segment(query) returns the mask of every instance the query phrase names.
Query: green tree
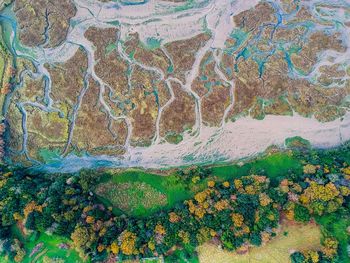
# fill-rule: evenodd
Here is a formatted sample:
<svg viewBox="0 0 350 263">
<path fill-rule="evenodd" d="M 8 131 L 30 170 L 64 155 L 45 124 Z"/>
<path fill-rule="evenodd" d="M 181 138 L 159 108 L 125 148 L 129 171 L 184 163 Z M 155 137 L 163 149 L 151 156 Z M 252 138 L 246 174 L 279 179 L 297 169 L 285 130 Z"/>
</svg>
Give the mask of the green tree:
<svg viewBox="0 0 350 263">
<path fill-rule="evenodd" d="M 97 181 L 100 176 L 96 175 L 94 172 L 84 169 L 80 171 L 79 177 L 79 181 L 78 181 L 84 192 L 87 192 L 91 190 L 91 186 L 96 185 Z"/>
<path fill-rule="evenodd" d="M 310 220 L 310 215 L 309 210 L 305 207 L 298 204 L 296 204 L 294 210 L 294 217 L 296 221 L 305 222 L 309 222 Z"/>
<path fill-rule="evenodd" d="M 305 258 L 302 253 L 298 252 L 294 252 L 290 257 L 291 257 L 291 262 L 294 263 L 303 263 L 305 260 Z"/>
</svg>

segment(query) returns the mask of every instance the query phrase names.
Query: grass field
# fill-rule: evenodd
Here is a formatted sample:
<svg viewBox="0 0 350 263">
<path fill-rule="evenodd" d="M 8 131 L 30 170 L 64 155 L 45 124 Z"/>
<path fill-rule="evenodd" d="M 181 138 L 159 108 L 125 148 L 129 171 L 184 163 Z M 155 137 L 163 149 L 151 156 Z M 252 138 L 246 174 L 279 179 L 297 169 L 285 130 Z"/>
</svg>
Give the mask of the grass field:
<svg viewBox="0 0 350 263">
<path fill-rule="evenodd" d="M 118 208 L 123 211 L 129 211 L 136 215 L 141 215 L 146 214 L 155 210 L 159 208 L 167 205 L 167 196 L 148 184 L 141 182 L 128 182 L 124 183 L 112 184 L 107 182 L 99 185 L 95 192 L 100 195 L 108 199 L 112 204 Z"/>
<path fill-rule="evenodd" d="M 271 178 L 282 176 L 286 176 L 289 172 L 293 172 L 296 174 L 302 174 L 302 165 L 300 160 L 294 156 L 292 152 L 287 151 L 285 152 L 280 152 L 269 154 L 261 158 L 245 163 L 241 166 L 237 164 L 218 166 L 212 168 L 212 173 L 220 178 L 225 179 L 229 179 L 246 175 L 253 174 L 265 175 Z"/>
<path fill-rule="evenodd" d="M 197 192 L 205 188 L 208 180 L 223 181 L 230 179 L 252 174 L 266 175 L 271 178 L 284 177 L 289 173 L 302 174 L 302 164 L 300 160 L 293 156 L 291 151 L 269 154 L 261 158 L 246 163 L 242 165 L 236 164 L 224 165 L 211 167 L 211 176 L 195 184 L 187 184 L 180 178 L 174 174 L 166 175 L 161 175 L 136 169 L 131 169 L 119 172 L 110 171 L 102 177 L 102 182 L 96 187 L 95 192 L 103 203 L 113 207 L 113 212 L 117 214 L 123 212 L 136 217 L 147 216 L 161 209 L 171 208 L 177 203 L 190 198 Z"/>
<path fill-rule="evenodd" d="M 145 172 L 141 170 L 133 169 L 115 173 L 111 172 L 109 175 L 105 175 L 101 182 L 94 191 L 101 197 L 101 201 L 109 205 L 113 205 L 117 212 L 119 210 L 134 216 L 146 216 L 151 214 L 161 208 L 169 208 L 174 206 L 178 202 L 182 201 L 191 197 L 192 193 L 186 190 L 185 186 L 175 175 L 163 176 Z"/>
<path fill-rule="evenodd" d="M 234 252 L 225 251 L 210 243 L 206 243 L 198 248 L 199 263 L 285 263 L 290 262 L 290 254 L 296 250 L 313 249 L 320 249 L 321 232 L 319 228 L 316 224 L 298 225 L 292 225 L 282 224 L 280 232 L 278 235 L 264 246 L 251 248 L 248 253 L 240 255 Z"/>
<path fill-rule="evenodd" d="M 71 263 L 75 263 L 90 262 L 88 261 L 84 261 L 80 258 L 78 253 L 73 249 L 70 248 L 66 249 L 62 249 L 58 246 L 63 243 L 69 245 L 72 243 L 68 239 L 55 235 L 49 235 L 42 233 L 38 236 L 34 235 L 24 236 L 21 232 L 18 227 L 13 227 L 12 231 L 19 240 L 24 244 L 24 248 L 26 252 L 26 255 L 22 262 L 23 263 L 45 263 L 50 262 Z M 31 256 L 30 255 L 33 249 L 42 242 L 42 247 L 38 250 L 39 251 Z M 12 262 L 3 257 L 0 257 L 0 263 L 8 263 Z"/>
</svg>

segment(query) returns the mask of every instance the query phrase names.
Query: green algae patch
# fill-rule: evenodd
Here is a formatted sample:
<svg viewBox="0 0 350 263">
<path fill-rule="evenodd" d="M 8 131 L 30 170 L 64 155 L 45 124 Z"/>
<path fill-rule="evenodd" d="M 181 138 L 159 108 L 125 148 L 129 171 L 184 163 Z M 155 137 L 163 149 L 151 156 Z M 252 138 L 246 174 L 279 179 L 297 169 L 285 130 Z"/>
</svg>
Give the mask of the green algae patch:
<svg viewBox="0 0 350 263">
<path fill-rule="evenodd" d="M 106 54 L 107 55 L 111 53 L 111 52 L 117 48 L 116 44 L 114 43 L 110 43 L 106 48 L 105 52 Z"/>
<path fill-rule="evenodd" d="M 153 50 L 157 49 L 161 47 L 161 39 L 153 38 L 155 37 L 149 37 L 151 38 L 147 38 L 145 47 L 148 49 Z"/>
<path fill-rule="evenodd" d="M 60 149 L 56 148 L 54 149 L 44 148 L 40 150 L 39 151 L 39 155 L 43 162 L 48 163 L 55 160 L 56 159 L 60 158 L 61 154 L 61 153 Z"/>
<path fill-rule="evenodd" d="M 233 40 L 231 44 L 230 41 L 226 41 L 226 47 L 224 51 L 231 55 L 247 40 L 249 36 L 249 33 L 246 32 L 241 29 L 236 29 L 231 32 L 230 37 Z"/>
<path fill-rule="evenodd" d="M 174 71 L 174 67 L 175 66 L 171 65 L 167 68 L 167 72 L 169 73 L 173 73 Z"/>
<path fill-rule="evenodd" d="M 178 12 L 183 11 L 190 9 L 194 7 L 194 0 L 189 0 L 185 1 L 184 5 L 179 6 L 175 8 L 174 7 L 174 12 Z"/>
</svg>

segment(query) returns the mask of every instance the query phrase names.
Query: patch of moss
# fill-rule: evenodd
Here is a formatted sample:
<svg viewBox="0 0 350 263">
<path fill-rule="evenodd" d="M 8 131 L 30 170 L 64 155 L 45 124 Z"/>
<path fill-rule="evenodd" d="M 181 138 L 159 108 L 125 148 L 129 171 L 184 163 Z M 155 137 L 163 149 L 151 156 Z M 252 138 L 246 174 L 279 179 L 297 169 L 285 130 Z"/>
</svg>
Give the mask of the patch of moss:
<svg viewBox="0 0 350 263">
<path fill-rule="evenodd" d="M 183 140 L 183 136 L 180 134 L 170 133 L 172 134 L 169 134 L 165 137 L 166 141 L 172 144 L 178 144 Z"/>
<path fill-rule="evenodd" d="M 292 137 L 285 139 L 285 146 L 290 149 L 310 149 L 311 147 L 311 145 L 309 141 L 299 136 L 294 136 L 296 137 Z"/>
</svg>

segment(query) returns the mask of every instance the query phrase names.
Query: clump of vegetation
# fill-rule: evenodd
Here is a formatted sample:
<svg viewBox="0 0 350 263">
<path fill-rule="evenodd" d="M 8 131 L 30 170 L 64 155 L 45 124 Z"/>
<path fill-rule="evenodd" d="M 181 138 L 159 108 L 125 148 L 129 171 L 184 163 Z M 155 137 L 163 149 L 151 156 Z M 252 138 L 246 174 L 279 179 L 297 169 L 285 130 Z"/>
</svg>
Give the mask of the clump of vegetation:
<svg viewBox="0 0 350 263">
<path fill-rule="evenodd" d="M 295 137 L 288 138 L 285 140 L 285 144 L 287 148 L 296 149 L 310 149 L 311 147 L 311 146 L 310 142 L 302 138 L 302 137 L 297 136 Z"/>
<path fill-rule="evenodd" d="M 338 241 L 334 238 L 328 237 L 324 239 L 322 249 L 320 250 L 306 250 L 299 252 L 300 251 L 295 252 L 291 255 L 291 259 L 292 263 L 306 263 L 311 262 L 309 263 L 320 262 L 341 262 L 338 257 L 337 255 L 338 245 Z"/>
<path fill-rule="evenodd" d="M 170 133 L 168 134 L 167 134 L 165 138 L 167 142 L 171 143 L 172 144 L 178 144 L 183 140 L 183 136 L 180 134 L 174 133 Z"/>
</svg>

